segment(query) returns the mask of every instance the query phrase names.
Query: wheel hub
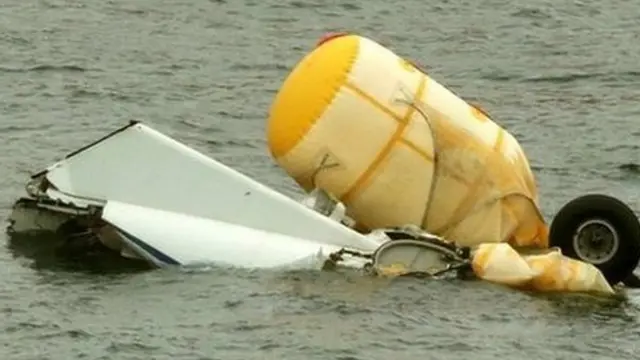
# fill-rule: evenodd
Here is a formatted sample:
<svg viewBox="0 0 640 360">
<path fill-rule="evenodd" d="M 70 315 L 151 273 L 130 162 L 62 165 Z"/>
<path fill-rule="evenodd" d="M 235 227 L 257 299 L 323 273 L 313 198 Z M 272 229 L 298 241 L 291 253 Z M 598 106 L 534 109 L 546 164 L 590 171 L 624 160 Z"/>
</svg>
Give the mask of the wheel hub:
<svg viewBox="0 0 640 360">
<path fill-rule="evenodd" d="M 611 260 L 618 250 L 619 244 L 619 237 L 617 232 L 613 226 L 607 221 L 600 219 L 591 219 L 580 225 L 575 234 L 573 240 L 573 247 L 578 257 L 595 265 L 601 264 Z"/>
</svg>

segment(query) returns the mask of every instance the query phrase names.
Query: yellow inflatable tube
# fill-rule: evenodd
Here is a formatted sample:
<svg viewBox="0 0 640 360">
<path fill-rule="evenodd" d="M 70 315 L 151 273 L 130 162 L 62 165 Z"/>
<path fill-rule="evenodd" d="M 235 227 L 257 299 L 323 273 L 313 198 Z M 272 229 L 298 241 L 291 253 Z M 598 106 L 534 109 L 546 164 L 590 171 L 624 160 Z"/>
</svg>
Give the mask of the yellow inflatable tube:
<svg viewBox="0 0 640 360">
<path fill-rule="evenodd" d="M 523 289 L 545 292 L 575 292 L 596 293 L 610 295 L 616 293 L 598 268 L 589 263 L 576 260 L 565 256 L 557 249 L 553 249 L 537 254 L 520 254 L 506 243 L 488 243 L 479 245 L 474 252 L 471 263 L 472 269 L 477 277 L 484 280 Z"/>
<path fill-rule="evenodd" d="M 517 246 L 547 247 L 547 228 L 538 210 L 536 185 L 526 157 L 515 138 L 495 123 L 482 111 L 470 105 L 410 63 L 374 41 L 358 35 L 345 35 L 326 41 L 305 56 L 285 80 L 272 105 L 268 122 L 268 146 L 277 163 L 307 191 L 317 185 L 343 201 L 362 230 L 391 226 L 413 224 L 462 245 L 471 246 L 489 242 L 505 242 Z"/>
</svg>

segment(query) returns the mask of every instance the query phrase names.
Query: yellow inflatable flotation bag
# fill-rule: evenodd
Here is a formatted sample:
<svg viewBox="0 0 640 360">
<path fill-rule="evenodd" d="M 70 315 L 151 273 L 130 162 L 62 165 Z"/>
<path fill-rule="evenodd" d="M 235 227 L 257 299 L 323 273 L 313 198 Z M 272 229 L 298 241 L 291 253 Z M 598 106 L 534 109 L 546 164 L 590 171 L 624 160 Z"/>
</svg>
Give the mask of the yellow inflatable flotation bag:
<svg viewBox="0 0 640 360">
<path fill-rule="evenodd" d="M 367 38 L 355 35 L 337 36 L 322 43 L 303 58 L 287 77 L 273 101 L 268 121 L 268 146 L 276 162 L 307 191 L 319 186 L 343 201 L 362 230 L 382 227 L 414 224 L 427 231 L 467 246 L 490 242 L 508 242 L 515 246 L 547 247 L 547 227 L 538 209 L 536 185 L 527 160 L 519 144 L 514 137 L 491 120 L 484 111 L 470 105 L 410 63 L 390 50 Z"/>
<path fill-rule="evenodd" d="M 589 263 L 576 260 L 563 255 L 558 249 L 552 248 L 538 254 L 520 254 L 507 244 L 503 243 L 485 243 L 475 248 L 471 263 L 474 274 L 479 278 L 488 281 L 523 289 L 527 289 L 542 292 L 580 292 L 606 294 L 610 295 L 616 293 L 597 267 Z"/>
</svg>

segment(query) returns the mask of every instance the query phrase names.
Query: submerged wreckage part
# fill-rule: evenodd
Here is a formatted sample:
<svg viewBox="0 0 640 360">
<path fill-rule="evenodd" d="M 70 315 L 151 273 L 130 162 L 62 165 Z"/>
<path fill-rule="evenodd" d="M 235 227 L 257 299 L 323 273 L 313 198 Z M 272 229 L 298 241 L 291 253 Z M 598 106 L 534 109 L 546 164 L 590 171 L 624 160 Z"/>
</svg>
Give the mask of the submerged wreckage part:
<svg viewBox="0 0 640 360">
<path fill-rule="evenodd" d="M 266 231 L 338 246 L 348 246 L 365 250 L 373 250 L 379 245 L 340 223 L 302 204 L 139 122 L 132 123 L 73 153 L 33 177 L 28 197 L 20 201 L 41 210 L 54 203 L 57 207 L 53 212 L 59 212 L 63 209 L 86 212 L 90 207 L 102 207 L 108 201 L 116 201 L 222 221 Z M 70 219 L 78 216 L 69 213 Z"/>
<path fill-rule="evenodd" d="M 473 248 L 460 247 L 430 234 L 403 231 L 396 232 L 386 229 L 385 233 L 391 240 L 381 245 L 370 257 L 372 261 L 370 268 L 375 275 L 386 276 L 418 275 L 432 277 L 454 271 L 458 272 L 470 269 L 477 278 L 487 281 L 519 289 L 527 289 L 543 292 L 580 292 L 610 295 L 615 293 L 613 287 L 594 265 L 565 256 L 556 248 L 544 250 L 538 250 L 533 254 L 519 253 L 507 243 L 486 243 Z"/>
<path fill-rule="evenodd" d="M 365 37 L 354 35 L 342 35 L 326 40 L 304 57 L 285 80 L 272 104 L 268 124 L 268 142 L 270 150 L 277 163 L 307 191 L 320 186 L 343 201 L 360 228 L 372 229 L 405 224 L 415 224 L 428 231 L 466 246 L 489 242 L 508 242 L 515 246 L 547 247 L 547 227 L 537 207 L 537 191 L 534 178 L 525 155 L 516 139 L 475 107 L 470 105 L 429 76 L 383 46 Z"/>
<path fill-rule="evenodd" d="M 375 274 L 383 276 L 399 276 L 404 275 L 434 277 L 458 270 L 468 269 L 470 264 L 468 250 L 457 248 L 451 244 L 437 238 L 429 239 L 403 239 L 393 240 L 383 244 L 372 255 L 373 261 L 371 267 Z"/>
<path fill-rule="evenodd" d="M 126 244 L 140 256 L 158 267 L 177 265 L 188 265 L 211 264 L 247 268 L 280 268 L 284 267 L 320 269 L 331 253 L 338 251 L 340 247 L 286 235 L 186 214 L 172 212 L 113 201 L 109 201 L 102 212 L 102 219 L 118 233 Z M 344 266 L 361 267 L 364 261 L 356 258 L 355 262 L 346 262 Z"/>
<path fill-rule="evenodd" d="M 384 243 L 372 254 L 372 269 L 375 274 L 386 276 L 412 275 L 433 277 L 453 271 L 469 269 L 470 249 L 466 247 L 459 247 L 437 236 L 428 233 L 413 225 L 380 230 L 391 240 Z"/>
</svg>

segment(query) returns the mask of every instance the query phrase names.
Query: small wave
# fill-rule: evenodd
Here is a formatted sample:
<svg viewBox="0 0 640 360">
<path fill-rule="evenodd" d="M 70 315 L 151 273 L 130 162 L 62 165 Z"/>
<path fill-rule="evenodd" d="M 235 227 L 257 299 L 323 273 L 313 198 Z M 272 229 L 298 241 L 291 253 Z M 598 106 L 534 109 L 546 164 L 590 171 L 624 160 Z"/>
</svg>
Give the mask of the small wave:
<svg viewBox="0 0 640 360">
<path fill-rule="evenodd" d="M 134 15 L 146 15 L 148 14 L 148 10 L 143 9 L 129 8 L 115 8 L 111 10 L 114 11 L 116 11 L 122 13 Z"/>
<path fill-rule="evenodd" d="M 635 174 L 640 174 L 640 164 L 634 163 L 625 163 L 618 166 L 618 168 L 622 171 Z"/>
<path fill-rule="evenodd" d="M 354 3 L 350 3 L 346 2 L 348 3 L 342 3 L 340 6 L 345 10 L 353 11 L 356 10 L 360 10 L 363 8 L 359 5 Z"/>
<path fill-rule="evenodd" d="M 636 150 L 640 149 L 640 145 L 626 144 L 617 144 L 619 145 L 610 146 L 605 148 L 604 150 L 608 152 L 610 152 L 620 150 Z"/>
<path fill-rule="evenodd" d="M 552 76 L 542 76 L 525 79 L 525 82 L 538 82 L 561 83 L 567 83 L 582 80 L 592 80 L 615 81 L 632 81 L 640 78 L 640 72 L 636 71 L 621 71 L 623 72 L 605 73 L 583 73 L 563 74 Z"/>
<path fill-rule="evenodd" d="M 267 71 L 274 70 L 281 71 L 285 71 L 289 68 L 283 64 L 276 63 L 266 64 L 250 64 L 236 63 L 231 66 L 231 70 L 236 70 L 245 71 L 250 70 Z"/>
<path fill-rule="evenodd" d="M 155 69 L 149 71 L 146 73 L 153 75 L 171 76 L 176 74 L 177 72 L 186 70 L 187 71 L 196 70 L 200 69 L 202 65 L 194 62 L 183 61 L 179 64 L 175 63 L 177 64 L 162 65 Z"/>
<path fill-rule="evenodd" d="M 138 341 L 132 340 L 134 341 L 114 341 L 105 349 L 111 353 L 118 353 L 124 351 L 133 351 L 137 350 L 140 351 L 152 351 L 160 349 L 159 347 L 155 346 L 148 345 Z"/>
<path fill-rule="evenodd" d="M 246 320 L 242 320 L 235 326 L 233 330 L 237 332 L 250 332 L 258 330 L 269 329 L 271 325 L 272 324 L 252 323 Z"/>
<path fill-rule="evenodd" d="M 43 330 L 41 329 L 52 330 L 59 330 L 60 326 L 56 324 L 52 323 L 36 322 L 27 321 L 23 321 L 16 324 L 13 324 L 5 327 L 4 331 L 7 333 L 13 333 L 26 330 L 28 331 Z"/>
<path fill-rule="evenodd" d="M 223 307 L 229 309 L 235 308 L 240 306 L 244 304 L 244 301 L 242 300 L 227 300 L 223 302 Z"/>
<path fill-rule="evenodd" d="M 273 23 L 285 24 L 294 23 L 300 21 L 299 19 L 290 17 L 285 17 L 281 15 L 275 17 L 265 18 L 264 22 Z"/>
<path fill-rule="evenodd" d="M 22 122 L 17 124 L 8 124 L 0 127 L 0 132 L 5 133 L 13 132 L 28 131 L 41 131 L 50 129 L 54 126 L 51 124 L 42 124 L 34 123 Z"/>
<path fill-rule="evenodd" d="M 76 3 L 72 2 L 67 2 L 63 1 L 61 2 L 49 1 L 41 0 L 40 2 L 39 0 L 39 5 L 44 6 L 50 9 L 64 9 L 62 8 L 71 9 L 81 9 L 86 7 L 86 4 L 85 4 L 81 2 Z"/>
<path fill-rule="evenodd" d="M 537 174 L 550 174 L 556 176 L 571 178 L 582 177 L 598 178 L 615 181 L 623 181 L 635 178 L 640 174 L 640 164 L 632 163 L 614 164 L 608 163 L 603 166 L 605 167 L 593 168 L 573 168 L 563 167 L 541 166 L 531 166 L 532 171 Z"/>
<path fill-rule="evenodd" d="M 370 308 L 362 306 L 358 306 L 353 304 L 343 303 L 339 303 L 332 306 L 331 311 L 341 315 L 367 314 L 371 314 L 374 313 L 374 310 Z"/>
<path fill-rule="evenodd" d="M 18 35 L 8 34 L 9 33 L 5 33 L 0 35 L 0 40 L 5 41 L 12 44 L 13 45 L 26 45 L 32 43 L 27 39 Z"/>
<path fill-rule="evenodd" d="M 354 354 L 351 355 L 338 355 L 336 356 L 336 360 L 361 360 L 364 358 L 358 357 Z M 341 351 L 348 352 L 352 352 L 355 350 L 343 350 Z"/>
<path fill-rule="evenodd" d="M 495 73 L 488 73 L 486 74 L 481 75 L 482 79 L 499 82 L 508 82 L 519 79 L 518 78 L 518 76 L 511 75 L 507 74 Z"/>
<path fill-rule="evenodd" d="M 68 337 L 74 339 L 85 339 L 93 337 L 89 332 L 82 330 L 79 329 L 75 330 L 66 330 L 54 332 L 47 333 L 36 336 L 42 340 L 46 339 L 64 337 Z"/>
<path fill-rule="evenodd" d="M 241 120 L 244 118 L 244 114 L 240 112 L 230 112 L 223 110 L 216 112 L 215 116 L 219 116 L 222 118 Z"/>
<path fill-rule="evenodd" d="M 323 2 L 303 1 L 294 1 L 290 2 L 290 7 L 303 9 L 308 8 L 318 8 L 325 7 L 325 5 Z"/>
<path fill-rule="evenodd" d="M 515 17 L 535 19 L 545 19 L 553 17 L 549 14 L 537 8 L 524 8 L 518 10 L 511 14 L 511 16 Z"/>
<path fill-rule="evenodd" d="M 626 82 L 638 80 L 640 79 L 640 71 L 629 71 L 602 73 L 601 72 L 587 73 L 582 73 L 578 72 L 574 73 L 568 73 L 553 75 L 542 75 L 527 77 L 503 73 L 497 72 L 491 72 L 481 75 L 482 79 L 490 80 L 500 82 L 510 82 L 512 81 L 528 83 L 547 83 L 558 84 L 569 83 L 584 80 L 616 81 L 626 81 Z"/>
<path fill-rule="evenodd" d="M 225 140 L 207 140 L 206 143 L 212 145 L 216 147 L 232 147 L 251 148 L 255 148 L 259 147 L 254 143 L 256 141 L 252 140 L 232 139 L 227 139 Z"/>
<path fill-rule="evenodd" d="M 97 91 L 86 89 L 72 89 L 70 96 L 70 100 L 75 101 L 87 98 L 100 98 L 107 97 L 115 100 L 122 101 L 130 101 L 133 99 L 129 96 L 115 91 Z"/>
<path fill-rule="evenodd" d="M 524 82 L 539 83 L 539 82 L 558 83 L 567 83 L 576 81 L 581 80 L 599 78 L 603 74 L 595 73 L 571 73 L 569 74 L 565 74 L 544 76 L 540 76 L 532 77 L 524 79 Z"/>
<path fill-rule="evenodd" d="M 537 173 L 547 173 L 559 175 L 567 176 L 571 174 L 571 170 L 566 167 L 559 167 L 545 166 L 531 165 L 531 170 Z"/>
<path fill-rule="evenodd" d="M 48 65 L 39 65 L 31 67 L 25 68 L 0 67 L 0 72 L 11 73 L 18 73 L 41 72 L 84 72 L 89 71 L 89 69 L 76 65 Z"/>
<path fill-rule="evenodd" d="M 178 123 L 186 126 L 191 128 L 200 129 L 207 132 L 208 133 L 219 133 L 223 131 L 220 128 L 207 126 L 206 126 L 192 119 L 177 119 Z"/>
</svg>

